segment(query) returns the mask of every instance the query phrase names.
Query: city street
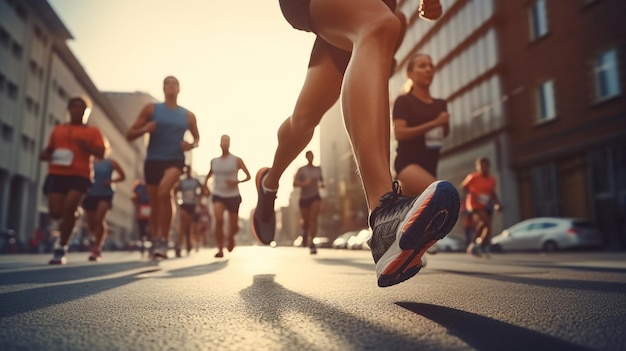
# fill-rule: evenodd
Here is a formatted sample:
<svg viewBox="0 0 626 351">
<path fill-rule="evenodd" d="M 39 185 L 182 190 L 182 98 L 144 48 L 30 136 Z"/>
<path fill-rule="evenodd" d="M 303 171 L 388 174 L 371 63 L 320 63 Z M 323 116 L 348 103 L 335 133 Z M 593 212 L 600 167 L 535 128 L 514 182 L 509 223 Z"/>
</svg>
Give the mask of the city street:
<svg viewBox="0 0 626 351">
<path fill-rule="evenodd" d="M 377 287 L 373 262 L 369 251 L 320 249 L 317 256 L 309 256 L 308 249 L 291 247 L 237 247 L 223 259 L 213 259 L 214 249 L 205 249 L 188 257 L 155 262 L 141 259 L 138 252 L 104 252 L 103 262 L 87 262 L 88 253 L 71 253 L 66 266 L 48 266 L 49 255 L 0 255 L 0 350 L 434 350 L 626 350 L 626 253 L 587 252 L 498 254 L 489 259 L 478 259 L 462 253 L 441 253 L 428 256 L 428 265 L 415 277 L 404 283 L 384 289 Z"/>
</svg>

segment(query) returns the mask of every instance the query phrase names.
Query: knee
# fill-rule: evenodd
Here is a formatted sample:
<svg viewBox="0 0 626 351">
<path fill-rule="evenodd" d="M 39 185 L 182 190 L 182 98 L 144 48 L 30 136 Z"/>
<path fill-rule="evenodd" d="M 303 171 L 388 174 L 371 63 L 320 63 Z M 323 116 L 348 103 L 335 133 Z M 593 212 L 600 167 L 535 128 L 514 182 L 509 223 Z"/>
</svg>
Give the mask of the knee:
<svg viewBox="0 0 626 351">
<path fill-rule="evenodd" d="M 161 188 L 160 187 L 157 194 L 157 198 L 160 203 L 167 202 L 169 202 L 171 199 L 171 193 L 169 189 Z"/>
<path fill-rule="evenodd" d="M 297 131 L 302 132 L 313 132 L 321 120 L 325 111 L 320 111 L 318 106 L 304 106 L 300 105 L 290 118 L 279 128 L 278 135 L 280 137 L 291 132 Z"/>
<path fill-rule="evenodd" d="M 402 25 L 400 20 L 394 13 L 384 13 L 371 21 L 370 21 L 364 30 L 363 38 L 375 40 L 381 43 L 381 45 L 387 45 L 391 48 L 394 48 L 397 40 L 399 38 L 402 31 Z"/>
</svg>

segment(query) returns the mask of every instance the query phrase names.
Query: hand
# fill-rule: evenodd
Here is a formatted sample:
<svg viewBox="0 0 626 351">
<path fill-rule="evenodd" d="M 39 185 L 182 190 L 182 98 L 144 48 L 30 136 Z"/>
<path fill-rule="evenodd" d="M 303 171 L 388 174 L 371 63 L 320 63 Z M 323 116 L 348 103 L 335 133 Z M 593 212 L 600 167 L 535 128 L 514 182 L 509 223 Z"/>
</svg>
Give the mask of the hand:
<svg viewBox="0 0 626 351">
<path fill-rule="evenodd" d="M 443 11 L 439 0 L 421 0 L 419 8 L 420 17 L 429 20 L 436 20 L 441 16 Z"/>
<path fill-rule="evenodd" d="M 91 153 L 91 149 L 90 147 L 85 140 L 77 139 L 76 142 L 80 149 L 84 151 L 84 152 Z"/>
<path fill-rule="evenodd" d="M 440 113 L 435 120 L 438 125 L 444 126 L 449 124 L 449 113 L 445 111 L 444 111 Z"/>
<path fill-rule="evenodd" d="M 502 207 L 499 203 L 495 203 L 497 204 L 494 204 L 494 209 L 496 212 L 500 212 L 502 211 Z"/>
<path fill-rule="evenodd" d="M 156 122 L 154 121 L 148 121 L 142 128 L 142 132 L 145 133 L 149 133 L 153 132 L 156 128 Z"/>
<path fill-rule="evenodd" d="M 180 146 L 183 151 L 188 151 L 194 148 L 194 145 L 184 140 L 180 142 Z"/>
</svg>

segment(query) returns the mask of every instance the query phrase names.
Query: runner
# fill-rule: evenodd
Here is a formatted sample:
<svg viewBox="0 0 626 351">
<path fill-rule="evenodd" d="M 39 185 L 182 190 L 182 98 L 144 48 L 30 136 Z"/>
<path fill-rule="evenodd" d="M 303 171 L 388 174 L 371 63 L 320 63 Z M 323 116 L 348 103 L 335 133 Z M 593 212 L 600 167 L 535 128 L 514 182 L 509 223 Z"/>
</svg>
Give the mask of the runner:
<svg viewBox="0 0 626 351">
<path fill-rule="evenodd" d="M 197 221 L 198 217 L 197 210 L 200 204 L 200 198 L 202 191 L 202 185 L 197 179 L 192 176 L 191 166 L 187 165 L 184 170 L 186 177 L 180 181 L 177 190 L 181 195 L 181 201 L 179 205 L 179 227 L 175 251 L 176 257 L 181 257 L 183 243 L 186 243 L 187 255 L 190 255 L 195 242 L 196 237 Z"/>
<path fill-rule="evenodd" d="M 307 165 L 299 168 L 295 176 L 293 187 L 301 187 L 299 205 L 301 216 L 301 223 L 303 242 L 303 246 L 308 246 L 311 254 L 317 254 L 316 246 L 313 241 L 317 233 L 318 221 L 321 199 L 319 189 L 324 187 L 324 185 L 321 168 L 313 165 L 313 160 L 314 156 L 311 150 L 306 152 Z"/>
<path fill-rule="evenodd" d="M 212 200 L 214 209 L 215 229 L 215 239 L 218 250 L 214 257 L 220 258 L 224 256 L 223 252 L 224 242 L 224 213 L 228 212 L 228 226 L 227 249 L 230 253 L 235 247 L 235 234 L 239 231 L 238 218 L 239 220 L 238 211 L 242 200 L 239 190 L 238 185 L 251 179 L 250 174 L 242 159 L 230 153 L 230 137 L 227 135 L 222 135 L 220 145 L 222 152 L 221 156 L 211 160 L 210 166 L 210 170 L 205 179 L 203 188 L 208 189 L 207 185 L 209 178 L 214 177 L 213 181 Z M 242 180 L 238 179 L 240 169 L 244 172 L 246 177 Z"/>
<path fill-rule="evenodd" d="M 109 158 L 101 158 L 96 156 L 93 163 L 94 177 L 94 183 L 89 189 L 82 203 L 82 207 L 85 215 L 88 229 L 95 238 L 94 246 L 89 257 L 89 261 L 99 261 L 101 258 L 101 249 L 107 234 L 108 227 L 106 221 L 106 216 L 108 212 L 112 207 L 114 192 L 112 184 L 121 182 L 125 180 L 125 174 L 123 170 L 117 162 Z M 118 176 L 113 179 L 113 172 Z"/>
<path fill-rule="evenodd" d="M 495 191 L 496 185 L 496 180 L 494 176 L 490 174 L 490 162 L 488 158 L 484 157 L 479 157 L 476 161 L 476 171 L 467 175 L 462 184 L 463 188 L 467 192 L 466 203 L 466 209 L 472 216 L 475 229 L 471 243 L 467 246 L 467 253 L 480 257 L 489 257 L 491 234 L 491 227 L 493 210 L 501 211 L 501 206 L 497 195 Z"/>
<path fill-rule="evenodd" d="M 148 243 L 150 243 L 149 247 L 152 247 L 150 236 L 150 232 L 154 231 L 154 228 L 149 228 L 151 211 L 149 198 L 146 185 L 139 179 L 135 181 L 133 188 L 133 194 L 131 199 L 135 206 L 135 216 L 139 232 L 140 248 L 141 257 L 144 257 L 146 248 L 148 247 Z"/>
<path fill-rule="evenodd" d="M 66 255 L 70 238 L 76 222 L 76 211 L 85 194 L 91 185 L 92 163 L 91 156 L 103 157 L 105 152 L 104 139 L 99 129 L 84 123 L 83 118 L 88 105 L 80 96 L 69 99 L 68 106 L 70 122 L 55 126 L 50 136 L 47 147 L 40 153 L 40 160 L 48 163 L 48 170 L 43 189 L 44 193 L 47 197 L 49 214 L 52 220 L 51 229 L 60 233 L 54 244 L 52 259 L 48 262 L 52 264 L 64 264 L 68 261 Z"/>
<path fill-rule="evenodd" d="M 399 184 L 392 181 L 389 165 L 390 158 L 389 102 L 388 79 L 394 65 L 393 56 L 401 41 L 407 24 L 404 16 L 396 10 L 396 0 L 371 0 L 349 1 L 323 0 L 280 0 L 280 7 L 287 21 L 296 29 L 314 32 L 317 36 L 312 51 L 306 78 L 292 114 L 278 129 L 278 143 L 271 168 L 260 168 L 256 177 L 258 200 L 252 220 L 253 231 L 260 243 L 269 244 L 273 241 L 276 227 L 274 205 L 280 178 L 285 170 L 308 144 L 323 115 L 333 106 L 340 96 L 345 125 L 350 138 L 370 213 L 369 222 L 372 229 L 371 249 L 376 266 L 378 285 L 382 287 L 397 284 L 417 274 L 422 267 L 421 258 L 426 250 L 450 231 L 458 219 L 459 203 L 458 193 L 452 184 L 442 181 L 433 183 L 418 197 L 402 197 Z M 427 19 L 438 19 L 443 10 L 438 0 L 422 0 L 420 4 L 420 16 Z"/>
<path fill-rule="evenodd" d="M 140 113 L 136 121 L 128 131 L 126 137 L 130 142 L 148 133 L 150 135 L 146 159 L 144 165 L 144 173 L 151 207 L 150 228 L 155 228 L 151 233 L 155 246 L 153 255 L 154 259 L 166 258 L 169 245 L 169 239 L 173 215 L 175 209 L 173 205 L 173 188 L 179 180 L 185 163 L 185 152 L 197 147 L 199 142 L 199 135 L 195 114 L 178 105 L 177 98 L 180 91 L 178 79 L 172 76 L 167 76 L 163 82 L 163 89 L 165 97 L 165 103 L 152 103 L 145 106 Z M 190 143 L 183 138 L 188 130 L 191 134 L 194 140 Z"/>
</svg>

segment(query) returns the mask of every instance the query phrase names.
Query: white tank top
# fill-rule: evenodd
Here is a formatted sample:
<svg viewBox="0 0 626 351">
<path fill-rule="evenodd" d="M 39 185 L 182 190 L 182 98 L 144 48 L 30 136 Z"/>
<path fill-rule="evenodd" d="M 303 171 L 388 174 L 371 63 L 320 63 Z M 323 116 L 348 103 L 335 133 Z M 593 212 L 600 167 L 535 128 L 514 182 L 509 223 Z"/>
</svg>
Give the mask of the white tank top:
<svg viewBox="0 0 626 351">
<path fill-rule="evenodd" d="M 211 162 L 211 168 L 213 172 L 213 194 L 222 197 L 234 197 L 240 195 L 239 190 L 237 185 L 233 186 L 228 186 L 227 180 L 238 180 L 238 172 L 239 170 L 237 162 L 237 157 L 229 153 L 225 158 L 220 157 L 214 158 Z"/>
</svg>

